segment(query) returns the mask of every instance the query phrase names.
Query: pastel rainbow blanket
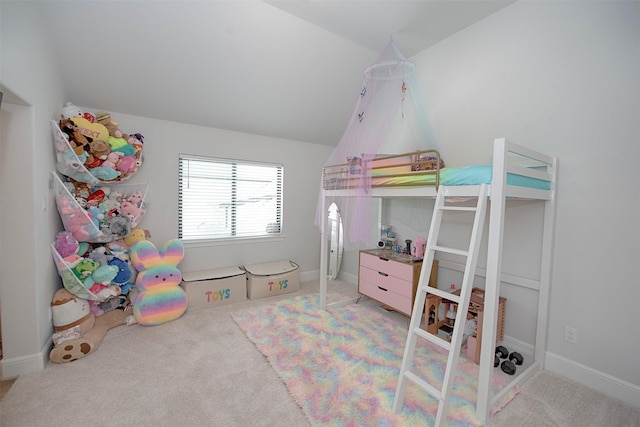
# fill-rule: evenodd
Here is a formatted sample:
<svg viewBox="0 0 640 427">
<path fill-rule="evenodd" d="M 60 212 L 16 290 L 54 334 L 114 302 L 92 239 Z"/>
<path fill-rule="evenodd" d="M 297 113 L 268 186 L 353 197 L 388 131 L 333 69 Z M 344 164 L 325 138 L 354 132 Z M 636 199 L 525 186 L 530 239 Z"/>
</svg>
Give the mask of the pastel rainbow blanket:
<svg viewBox="0 0 640 427">
<path fill-rule="evenodd" d="M 319 295 L 306 295 L 279 301 L 269 305 L 244 309 L 230 314 L 238 326 L 265 356 L 286 386 L 313 426 L 429 426 L 434 425 L 438 402 L 409 382 L 402 412 L 398 415 L 391 411 L 408 328 L 408 321 L 395 319 L 380 309 L 360 304 L 345 304 L 325 311 L 318 309 Z M 475 414 L 478 366 L 460 357 L 448 418 L 449 426 L 476 426 L 481 425 Z M 445 352 L 426 343 L 417 345 L 414 371 L 431 383 L 441 383 L 446 362 Z M 518 391 L 512 389 L 492 411 L 497 411 L 510 401 Z M 506 384 L 496 375 L 493 386 L 496 393 Z"/>
</svg>

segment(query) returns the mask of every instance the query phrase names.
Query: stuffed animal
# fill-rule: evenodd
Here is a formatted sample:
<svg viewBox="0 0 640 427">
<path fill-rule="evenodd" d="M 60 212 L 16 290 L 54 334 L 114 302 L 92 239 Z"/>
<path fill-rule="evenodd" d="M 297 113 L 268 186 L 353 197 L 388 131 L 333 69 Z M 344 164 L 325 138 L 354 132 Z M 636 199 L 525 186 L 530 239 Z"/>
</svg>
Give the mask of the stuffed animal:
<svg viewBox="0 0 640 427">
<path fill-rule="evenodd" d="M 102 161 L 89 152 L 85 151 L 86 156 L 87 154 L 87 158 L 85 161 L 84 165 L 87 169 L 91 169 L 97 167 L 101 165 Z"/>
<path fill-rule="evenodd" d="M 64 106 L 61 110 L 61 119 L 70 119 L 76 117 L 83 117 L 83 113 L 82 109 L 81 109 L 72 103 L 70 102 L 66 102 Z"/>
<path fill-rule="evenodd" d="M 100 225 L 104 218 L 104 214 L 102 212 L 98 207 L 94 206 L 89 206 L 87 209 L 90 217 L 96 228 L 99 229 Z"/>
<path fill-rule="evenodd" d="M 91 274 L 87 276 L 83 283 L 84 287 L 94 294 L 98 295 L 101 301 L 103 301 L 120 293 L 120 288 L 116 285 L 112 285 L 112 282 L 119 272 L 119 267 L 108 264 L 104 266 L 99 266 Z"/>
<path fill-rule="evenodd" d="M 116 275 L 110 282 L 120 287 L 121 293 L 125 294 L 129 291 L 132 286 L 131 280 L 133 275 L 133 273 L 129 265 L 123 260 L 114 256 L 108 263 L 109 265 L 117 267 L 118 271 Z"/>
<path fill-rule="evenodd" d="M 82 198 L 80 197 L 76 197 L 76 199 L 75 199 L 78 206 L 84 209 L 85 208 L 87 208 L 87 199 Z"/>
<path fill-rule="evenodd" d="M 89 172 L 84 166 L 87 156 L 84 152 L 78 156 L 71 149 L 67 149 L 64 151 L 57 153 L 56 169 L 62 174 L 77 181 L 93 184 L 97 184 L 99 181 L 96 176 Z M 108 169 L 113 173 L 120 175 L 120 172 L 115 171 L 112 169 Z"/>
<path fill-rule="evenodd" d="M 91 175 L 100 180 L 107 181 L 111 181 L 117 178 L 122 174 L 120 172 L 108 167 L 99 166 L 91 169 Z"/>
<path fill-rule="evenodd" d="M 152 242 L 145 240 L 137 241 L 130 249 L 130 258 L 134 267 L 138 272 L 135 284 L 138 294 L 133 301 L 133 314 L 137 322 L 143 325 L 157 325 L 177 319 L 185 312 L 188 304 L 186 293 L 179 285 L 183 276 L 178 267 L 184 257 L 184 246 L 179 239 L 167 241 L 159 251 Z"/>
<path fill-rule="evenodd" d="M 127 140 L 123 139 L 125 138 L 110 136 L 109 137 L 107 141 L 111 147 L 111 151 L 116 150 L 129 145 Z"/>
<path fill-rule="evenodd" d="M 59 122 L 60 129 L 66 136 L 69 144 L 73 150 L 76 155 L 81 155 L 85 151 L 84 146 L 89 143 L 85 136 L 79 133 L 76 126 L 71 119 L 64 119 Z"/>
<path fill-rule="evenodd" d="M 89 206 L 93 206 L 97 207 L 100 203 L 104 201 L 105 197 L 105 193 L 102 189 L 98 189 L 87 197 L 87 205 Z"/>
<path fill-rule="evenodd" d="M 124 238 L 124 243 L 130 247 L 137 242 L 143 240 L 147 239 L 148 240 L 151 236 L 148 230 L 144 230 L 140 228 L 133 228 L 128 236 Z"/>
<path fill-rule="evenodd" d="M 80 280 L 84 282 L 87 278 L 93 274 L 100 266 L 98 262 L 92 259 L 88 258 L 83 258 L 77 265 L 72 268 L 72 270 Z"/>
<path fill-rule="evenodd" d="M 106 160 L 108 155 L 111 151 L 111 146 L 105 141 L 99 140 L 95 140 L 90 143 L 89 150 L 92 155 L 96 158 L 102 160 Z"/>
<path fill-rule="evenodd" d="M 128 201 L 137 206 L 141 208 L 143 208 L 143 206 L 144 194 L 139 190 L 133 192 L 127 197 L 127 201 Z"/>
<path fill-rule="evenodd" d="M 124 134 L 119 128 L 118 122 L 112 121 L 110 113 L 101 111 L 95 113 L 96 120 L 98 123 L 106 127 L 108 131 L 110 136 L 117 138 L 121 138 L 128 139 L 128 135 Z"/>
<path fill-rule="evenodd" d="M 121 206 L 120 210 L 120 214 L 130 219 L 130 222 L 133 224 L 137 223 L 138 218 L 140 217 L 142 213 L 141 209 L 134 204 L 128 201 L 124 201 Z"/>
<path fill-rule="evenodd" d="M 79 207 L 76 201 L 71 199 L 68 195 L 59 195 L 55 197 L 58 210 L 66 231 L 70 232 L 78 242 L 88 242 L 95 238 L 96 231 L 97 231 L 90 217 L 86 214 L 84 210 Z"/>
<path fill-rule="evenodd" d="M 124 293 L 104 302 L 97 303 L 94 311 L 101 313 L 95 316 L 100 316 L 109 311 L 114 310 L 127 310 L 131 308 L 127 295 L 124 294 Z"/>
<path fill-rule="evenodd" d="M 91 314 L 89 310 L 88 301 L 84 299 L 75 296 L 65 289 L 62 288 L 57 290 L 51 302 L 52 316 L 54 332 L 61 332 L 76 326 L 80 326 L 81 332 L 85 333 L 93 327 L 95 319 Z"/>
<path fill-rule="evenodd" d="M 137 165 L 137 161 L 134 156 L 128 155 L 124 155 L 116 165 L 116 169 L 124 174 L 130 174 L 136 171 Z"/>
<path fill-rule="evenodd" d="M 96 122 L 106 126 L 106 125 L 110 124 L 111 120 L 111 115 L 107 112 L 101 111 L 95 112 L 95 116 Z"/>
<path fill-rule="evenodd" d="M 116 151 L 112 151 L 107 157 L 107 159 L 102 162 L 102 166 L 105 167 L 109 167 L 116 170 L 116 166 L 120 163 L 121 158 L 125 155 L 123 153 Z"/>
<path fill-rule="evenodd" d="M 86 120 L 91 123 L 95 123 L 96 121 L 95 116 L 93 113 L 87 112 L 83 112 L 83 116 L 82 117 Z"/>
<path fill-rule="evenodd" d="M 109 137 L 109 132 L 107 128 L 101 124 L 97 123 L 92 123 L 87 120 L 83 117 L 75 117 L 71 119 L 75 126 L 75 130 L 76 132 L 85 136 L 89 143 L 95 140 L 105 140 Z"/>
<path fill-rule="evenodd" d="M 92 260 L 96 262 L 100 265 L 107 265 L 110 259 L 110 255 L 107 255 L 107 250 L 106 246 L 97 246 L 91 250 L 87 257 Z"/>
<path fill-rule="evenodd" d="M 120 237 L 124 237 L 130 234 L 130 219 L 124 216 L 113 216 L 109 221 L 109 229 L 112 235 L 116 235 Z"/>
<path fill-rule="evenodd" d="M 94 314 L 90 312 L 88 301 L 69 293 L 66 289 L 62 288 L 55 293 L 51 303 L 55 334 L 60 334 L 73 328 L 79 326 L 81 336 L 60 342 L 51 351 L 49 356 L 51 361 L 55 363 L 65 363 L 83 358 L 96 351 L 102 342 L 108 330 L 124 324 L 128 313 L 123 310 L 115 310 L 107 312 L 103 315 L 96 318 Z"/>
<path fill-rule="evenodd" d="M 57 252 L 64 261 L 69 265 L 74 266 L 80 262 L 81 258 L 78 254 L 79 244 L 76 238 L 74 238 L 72 233 L 68 231 L 61 231 L 56 234 L 54 245 Z"/>
<path fill-rule="evenodd" d="M 74 194 L 78 197 L 81 197 L 87 199 L 93 192 L 94 191 L 90 188 L 88 184 L 84 182 L 75 182 L 74 185 L 76 189 Z"/>
<path fill-rule="evenodd" d="M 116 193 L 111 195 L 102 201 L 99 205 L 99 209 L 108 216 L 110 216 L 110 212 L 116 211 L 120 208 L 121 204 L 117 196 L 118 192 L 113 192 Z"/>
<path fill-rule="evenodd" d="M 144 144 L 144 137 L 142 134 L 138 133 L 133 133 L 135 134 L 130 135 L 128 139 L 129 144 L 133 146 L 135 150 L 135 156 L 139 157 L 142 151 Z"/>
</svg>

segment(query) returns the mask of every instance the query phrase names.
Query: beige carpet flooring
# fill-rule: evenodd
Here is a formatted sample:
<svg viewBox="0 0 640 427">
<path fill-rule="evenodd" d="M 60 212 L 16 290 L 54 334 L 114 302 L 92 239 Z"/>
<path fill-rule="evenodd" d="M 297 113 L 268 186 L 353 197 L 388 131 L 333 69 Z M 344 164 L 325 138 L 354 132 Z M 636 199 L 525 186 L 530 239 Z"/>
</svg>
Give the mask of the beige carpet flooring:
<svg viewBox="0 0 640 427">
<path fill-rule="evenodd" d="M 318 281 L 303 283 L 300 292 L 210 309 L 189 311 L 178 320 L 154 327 L 122 326 L 110 331 L 99 349 L 92 355 L 68 364 L 49 364 L 43 371 L 19 377 L 0 401 L 0 427 L 149 426 L 308 426 L 308 422 L 266 360 L 234 323 L 228 313 L 243 307 L 265 304 L 291 296 L 318 292 Z M 609 426 L 640 427 L 640 410 L 570 381 L 550 372 L 542 372 L 535 375 L 507 407 L 493 417 L 489 425 L 500 427 L 527 426 L 594 427 Z M 330 289 L 349 295 L 357 295 L 355 286 L 330 281 Z M 390 321 L 408 321 L 397 313 L 388 313 Z M 379 307 L 376 302 L 363 298 L 360 303 Z"/>
</svg>

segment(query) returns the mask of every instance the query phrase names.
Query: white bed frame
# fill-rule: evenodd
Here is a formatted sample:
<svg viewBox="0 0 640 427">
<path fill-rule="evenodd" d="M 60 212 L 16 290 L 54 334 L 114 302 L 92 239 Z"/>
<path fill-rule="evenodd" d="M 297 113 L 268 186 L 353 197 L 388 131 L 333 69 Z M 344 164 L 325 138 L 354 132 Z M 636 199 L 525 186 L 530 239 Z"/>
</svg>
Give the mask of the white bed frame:
<svg viewBox="0 0 640 427">
<path fill-rule="evenodd" d="M 476 415 L 485 424 L 489 418 L 492 405 L 513 387 L 524 383 L 535 373 L 544 368 L 544 357 L 546 350 L 548 313 L 555 221 L 558 160 L 501 138 L 494 140 L 492 181 L 490 187 L 490 210 L 485 291 L 484 319 L 482 332 L 483 342 L 481 350 Z M 511 280 L 506 280 L 502 273 L 502 257 L 505 210 L 508 199 L 538 200 L 544 203 L 544 214 L 542 230 L 542 250 L 539 280 L 527 280 L 526 287 L 537 291 L 538 299 L 530 303 L 537 305 L 537 319 L 533 363 L 517 376 L 494 397 L 491 389 L 498 311 L 498 300 L 501 282 L 515 282 Z M 422 187 L 372 188 L 372 197 L 412 197 L 435 198 L 437 193 L 435 185 Z M 325 219 L 321 228 L 320 293 L 320 305 L 322 309 L 327 309 L 327 267 L 328 251 L 325 231 L 327 224 Z M 550 182 L 550 190 L 541 190 L 507 185 L 507 173 L 539 179 Z M 323 190 L 321 200 L 323 213 L 327 211 L 327 197 L 336 196 L 354 196 L 356 191 L 347 189 Z M 460 186 L 455 189 L 465 194 L 465 187 L 470 189 L 474 186 Z"/>
</svg>

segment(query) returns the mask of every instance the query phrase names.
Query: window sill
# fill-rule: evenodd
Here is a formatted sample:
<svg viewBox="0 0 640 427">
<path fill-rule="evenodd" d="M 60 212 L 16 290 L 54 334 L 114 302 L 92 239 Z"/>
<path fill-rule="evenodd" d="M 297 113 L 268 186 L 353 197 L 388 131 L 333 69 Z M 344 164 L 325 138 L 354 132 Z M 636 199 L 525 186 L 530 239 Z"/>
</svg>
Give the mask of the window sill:
<svg viewBox="0 0 640 427">
<path fill-rule="evenodd" d="M 277 236 L 254 237 L 240 238 L 216 239 L 186 240 L 182 240 L 185 247 L 188 248 L 212 247 L 221 246 L 225 246 L 237 244 L 249 244 L 260 243 L 279 242 L 285 240 L 285 235 L 282 234 Z"/>
</svg>

